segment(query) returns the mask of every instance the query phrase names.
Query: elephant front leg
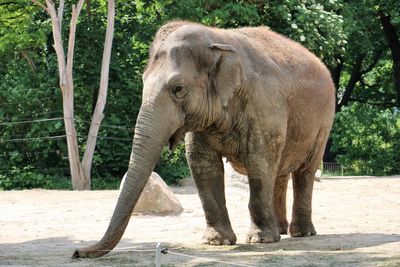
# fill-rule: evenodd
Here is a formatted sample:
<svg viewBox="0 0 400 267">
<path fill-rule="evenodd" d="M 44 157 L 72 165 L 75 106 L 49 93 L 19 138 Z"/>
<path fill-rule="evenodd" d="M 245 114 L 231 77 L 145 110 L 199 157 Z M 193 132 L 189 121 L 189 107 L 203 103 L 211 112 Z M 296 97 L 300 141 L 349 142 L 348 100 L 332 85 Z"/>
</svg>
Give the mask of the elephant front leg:
<svg viewBox="0 0 400 267">
<path fill-rule="evenodd" d="M 194 134 L 188 134 L 186 138 L 186 153 L 189 166 L 197 188 L 204 211 L 207 225 L 204 235 L 204 242 L 211 245 L 232 245 L 236 243 L 236 236 L 233 232 L 226 207 L 224 183 L 224 170 L 221 156 L 205 144 L 195 140 Z"/>
<path fill-rule="evenodd" d="M 276 180 L 277 169 L 282 149 L 282 142 L 283 138 L 279 135 L 274 138 L 270 138 L 267 144 L 255 135 L 250 141 L 249 148 L 248 161 L 246 164 L 246 170 L 248 174 L 250 194 L 249 208 L 252 222 L 247 240 L 248 243 L 268 243 L 280 241 L 280 229 L 275 215 L 276 207 L 273 200 L 274 196 L 274 188 Z M 285 219 L 282 214 L 280 223 L 285 224 Z M 281 201 L 284 194 L 278 194 Z M 284 211 L 279 210 L 280 213 Z M 282 202 L 279 206 L 283 205 Z"/>
</svg>

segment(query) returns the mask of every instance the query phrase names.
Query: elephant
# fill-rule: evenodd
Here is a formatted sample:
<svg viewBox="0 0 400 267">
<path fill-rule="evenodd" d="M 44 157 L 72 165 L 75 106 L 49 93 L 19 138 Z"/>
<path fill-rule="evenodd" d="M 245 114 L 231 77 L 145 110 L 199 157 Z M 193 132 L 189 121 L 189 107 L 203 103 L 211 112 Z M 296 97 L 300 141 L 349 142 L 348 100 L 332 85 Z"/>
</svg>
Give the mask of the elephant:
<svg viewBox="0 0 400 267">
<path fill-rule="evenodd" d="M 184 21 L 174 21 L 166 24 L 159 29 L 155 36 L 149 51 L 149 60 L 142 76 L 143 82 L 142 102 L 136 124 L 127 176 L 109 225 L 102 239 L 93 245 L 75 251 L 72 257 L 99 257 L 113 249 L 122 237 L 132 213 L 150 174 L 158 161 L 162 148 L 167 144 L 172 151 L 184 138 L 188 164 L 196 185 L 206 218 L 205 243 L 212 245 L 233 245 L 237 241 L 228 214 L 225 197 L 223 157 L 227 160 L 237 172 L 248 176 L 250 196 L 248 205 L 251 221 L 246 242 L 251 243 L 266 243 L 280 241 L 280 235 L 289 233 L 293 237 L 311 236 L 316 234 L 312 219 L 312 193 L 315 173 L 321 161 L 333 121 L 335 110 L 335 90 L 330 73 L 324 64 L 312 53 L 301 45 L 263 26 L 232 29 L 221 29 Z M 286 217 L 286 194 L 289 177 L 292 174 L 293 192 L 293 205 L 291 224 Z"/>
</svg>

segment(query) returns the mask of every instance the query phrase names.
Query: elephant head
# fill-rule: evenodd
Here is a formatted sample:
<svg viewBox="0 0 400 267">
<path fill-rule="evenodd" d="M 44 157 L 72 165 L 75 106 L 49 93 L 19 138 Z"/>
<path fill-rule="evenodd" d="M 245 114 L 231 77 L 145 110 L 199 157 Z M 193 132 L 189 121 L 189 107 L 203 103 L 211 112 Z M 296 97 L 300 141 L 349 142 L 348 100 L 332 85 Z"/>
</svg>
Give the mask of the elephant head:
<svg viewBox="0 0 400 267">
<path fill-rule="evenodd" d="M 151 47 L 148 64 L 143 75 L 143 88 L 142 103 L 135 128 L 132 150 L 126 179 L 106 233 L 99 242 L 91 246 L 75 251 L 74 257 L 98 257 L 105 254 L 116 246 L 125 231 L 133 210 L 152 171 L 159 159 L 162 148 L 167 143 L 171 150 L 181 141 L 185 133 L 191 131 L 200 131 L 214 124 L 220 123 L 224 116 L 225 108 L 236 89 L 243 84 L 243 72 L 238 51 L 225 40 L 220 35 L 216 30 L 199 25 L 179 22 L 173 22 L 165 25 L 159 30 Z"/>
</svg>

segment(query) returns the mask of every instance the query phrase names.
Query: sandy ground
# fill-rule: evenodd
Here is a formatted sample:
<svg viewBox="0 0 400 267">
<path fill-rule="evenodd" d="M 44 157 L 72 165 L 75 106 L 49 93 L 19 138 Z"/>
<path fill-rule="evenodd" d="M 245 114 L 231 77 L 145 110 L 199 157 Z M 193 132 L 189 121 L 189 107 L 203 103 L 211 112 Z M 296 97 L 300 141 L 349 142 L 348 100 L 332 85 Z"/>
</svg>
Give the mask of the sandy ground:
<svg viewBox="0 0 400 267">
<path fill-rule="evenodd" d="M 249 245 L 244 242 L 249 223 L 249 216 L 247 208 L 248 190 L 245 184 L 231 182 L 227 187 L 227 202 L 232 224 L 238 238 L 238 244 L 234 246 L 207 246 L 200 243 L 205 223 L 198 195 L 193 187 L 173 188 L 184 207 L 184 212 L 179 216 L 134 216 L 122 240 L 114 251 L 100 259 L 71 260 L 73 249 L 91 244 L 100 238 L 106 229 L 118 195 L 118 191 L 100 191 L 84 192 L 37 190 L 0 192 L 0 266 L 12 265 L 23 266 L 154 266 L 155 252 L 139 252 L 131 250 L 153 250 L 158 242 L 168 247 L 170 251 L 252 266 L 400 266 L 400 176 L 393 177 L 347 177 L 327 178 L 315 184 L 314 199 L 314 223 L 318 233 L 315 237 L 293 238 L 284 235 L 279 243 Z M 205 259 L 194 259 L 169 253 L 161 258 L 163 266 L 234 266 L 215 262 Z M 292 197 L 290 188 L 288 196 L 289 211 Z"/>
</svg>

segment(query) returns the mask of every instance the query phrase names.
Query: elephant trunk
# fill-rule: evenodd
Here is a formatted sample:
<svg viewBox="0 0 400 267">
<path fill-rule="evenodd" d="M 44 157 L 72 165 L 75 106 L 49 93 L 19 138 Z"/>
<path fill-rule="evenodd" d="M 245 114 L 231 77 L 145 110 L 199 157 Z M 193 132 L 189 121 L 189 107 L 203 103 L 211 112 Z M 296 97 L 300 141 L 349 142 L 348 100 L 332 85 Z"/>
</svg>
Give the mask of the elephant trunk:
<svg viewBox="0 0 400 267">
<path fill-rule="evenodd" d="M 132 213 L 137 202 L 148 180 L 151 173 L 159 159 L 163 146 L 167 141 L 174 129 L 171 129 L 171 121 L 167 119 L 165 111 L 160 110 L 153 106 L 146 108 L 141 107 L 135 129 L 135 133 L 127 175 L 108 228 L 102 239 L 95 244 L 85 248 L 76 250 L 72 257 L 75 258 L 81 258 L 88 257 L 92 258 L 99 257 L 106 254 L 114 248 L 120 240 L 127 226 Z"/>
</svg>

